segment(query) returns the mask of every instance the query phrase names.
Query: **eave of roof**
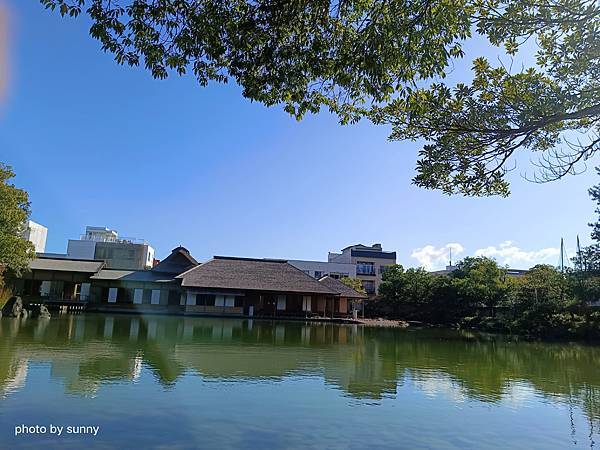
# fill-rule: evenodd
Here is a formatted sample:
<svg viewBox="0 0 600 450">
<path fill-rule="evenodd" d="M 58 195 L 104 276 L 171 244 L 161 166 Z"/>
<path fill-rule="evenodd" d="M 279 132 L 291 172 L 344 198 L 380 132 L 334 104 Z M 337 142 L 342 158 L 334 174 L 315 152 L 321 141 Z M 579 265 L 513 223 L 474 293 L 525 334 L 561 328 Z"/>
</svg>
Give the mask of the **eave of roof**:
<svg viewBox="0 0 600 450">
<path fill-rule="evenodd" d="M 330 277 L 331 276 L 325 276 L 319 279 L 319 281 L 330 289 L 337 292 L 340 296 L 350 298 L 366 299 L 368 296 L 357 291 L 338 280 Z"/>
<path fill-rule="evenodd" d="M 100 260 L 65 259 L 61 258 L 34 258 L 29 264 L 29 270 L 43 270 L 50 271 L 69 272 L 92 273 L 98 272 L 105 264 L 105 262 Z"/>
<path fill-rule="evenodd" d="M 91 279 L 98 280 L 141 282 L 147 282 L 166 283 L 175 281 L 175 277 L 170 273 L 159 272 L 148 270 L 140 270 L 136 271 L 111 269 L 103 269 L 91 277 Z"/>
</svg>

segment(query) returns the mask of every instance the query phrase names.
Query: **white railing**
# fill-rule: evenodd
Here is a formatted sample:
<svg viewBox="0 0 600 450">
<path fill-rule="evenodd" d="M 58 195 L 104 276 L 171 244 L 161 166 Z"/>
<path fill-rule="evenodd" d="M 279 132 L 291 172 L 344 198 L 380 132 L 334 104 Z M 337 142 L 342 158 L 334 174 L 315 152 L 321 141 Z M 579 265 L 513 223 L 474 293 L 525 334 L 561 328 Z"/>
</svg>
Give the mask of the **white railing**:
<svg viewBox="0 0 600 450">
<path fill-rule="evenodd" d="M 80 240 L 84 241 L 105 242 L 109 242 L 131 244 L 141 244 L 148 245 L 147 241 L 143 239 L 131 237 L 116 237 L 93 235 L 88 235 L 84 234 L 80 236 Z"/>
</svg>

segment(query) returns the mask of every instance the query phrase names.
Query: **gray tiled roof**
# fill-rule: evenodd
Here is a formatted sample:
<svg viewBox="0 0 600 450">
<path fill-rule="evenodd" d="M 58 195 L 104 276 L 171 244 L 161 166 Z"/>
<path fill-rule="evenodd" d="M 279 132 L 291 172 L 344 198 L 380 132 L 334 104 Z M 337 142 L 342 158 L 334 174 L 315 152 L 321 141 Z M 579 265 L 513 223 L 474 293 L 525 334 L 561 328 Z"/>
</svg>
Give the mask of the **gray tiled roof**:
<svg viewBox="0 0 600 450">
<path fill-rule="evenodd" d="M 98 272 L 104 265 L 104 261 L 84 260 L 80 260 L 57 258 L 35 258 L 30 262 L 29 267 L 32 270 L 41 270 L 56 271 L 71 272 L 94 273 Z"/>
<path fill-rule="evenodd" d="M 360 293 L 346 285 L 340 281 L 328 276 L 319 279 L 319 282 L 326 286 L 331 290 L 337 293 L 343 297 L 352 298 L 367 298 L 367 295 Z"/>
<path fill-rule="evenodd" d="M 289 264 L 284 260 L 276 260 L 226 257 L 216 256 L 211 260 L 191 269 L 177 277 L 182 279 L 182 286 L 190 287 L 248 290 L 283 292 L 293 292 L 311 294 L 336 294 L 329 288 L 303 272 Z"/>
</svg>

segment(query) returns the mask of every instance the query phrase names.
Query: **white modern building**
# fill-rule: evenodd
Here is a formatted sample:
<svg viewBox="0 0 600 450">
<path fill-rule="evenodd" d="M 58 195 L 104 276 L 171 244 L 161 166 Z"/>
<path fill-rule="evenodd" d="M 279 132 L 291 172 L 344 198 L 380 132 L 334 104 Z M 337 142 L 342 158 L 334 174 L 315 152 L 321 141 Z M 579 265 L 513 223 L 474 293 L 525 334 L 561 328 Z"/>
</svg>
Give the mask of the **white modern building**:
<svg viewBox="0 0 600 450">
<path fill-rule="evenodd" d="M 356 267 L 356 278 L 360 279 L 366 291 L 370 296 L 374 296 L 378 293 L 379 287 L 382 281 L 382 276 L 387 267 L 396 264 L 396 252 L 384 251 L 380 242 L 369 246 L 361 244 L 357 244 L 346 247 L 339 253 L 330 252 L 327 260 L 331 263 L 340 263 L 351 264 Z"/>
<path fill-rule="evenodd" d="M 329 252 L 327 261 L 288 260 L 289 263 L 313 277 L 318 279 L 326 275 L 336 279 L 347 277 L 360 279 L 367 293 L 371 296 L 376 295 L 380 284 L 382 280 L 382 275 L 386 268 L 391 265 L 396 264 L 396 252 L 383 251 L 381 244 L 374 244 L 371 246 L 367 246 L 360 244 L 345 247 L 340 253 Z"/>
<path fill-rule="evenodd" d="M 336 263 L 322 261 L 300 260 L 288 260 L 289 264 L 301 270 L 307 274 L 317 279 L 327 276 L 335 279 L 339 279 L 347 277 L 350 278 L 356 278 L 356 267 L 354 264 Z"/>
<path fill-rule="evenodd" d="M 67 257 L 72 259 L 93 260 L 105 260 L 107 268 L 113 269 L 134 270 L 139 270 L 148 269 L 153 266 L 155 254 L 155 250 L 150 246 L 148 242 L 142 239 L 127 237 L 119 237 L 118 231 L 104 227 L 87 226 L 84 234 L 77 240 L 69 239 L 67 247 Z"/>
<path fill-rule="evenodd" d="M 33 243 L 36 253 L 43 253 L 45 250 L 48 228 L 31 220 L 28 220 L 26 226 L 23 236 L 25 239 Z"/>
</svg>

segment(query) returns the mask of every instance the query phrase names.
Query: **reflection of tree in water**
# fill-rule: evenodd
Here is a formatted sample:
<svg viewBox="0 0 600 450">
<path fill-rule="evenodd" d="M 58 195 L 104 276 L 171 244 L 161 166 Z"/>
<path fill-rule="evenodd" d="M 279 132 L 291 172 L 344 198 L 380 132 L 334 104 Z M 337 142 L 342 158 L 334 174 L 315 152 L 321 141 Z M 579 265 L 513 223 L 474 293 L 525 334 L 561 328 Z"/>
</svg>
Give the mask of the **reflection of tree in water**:
<svg viewBox="0 0 600 450">
<path fill-rule="evenodd" d="M 588 419 L 589 433 L 588 437 L 590 446 L 590 448 L 595 448 L 595 435 L 597 435 L 600 427 L 600 389 L 596 386 L 589 386 L 589 385 L 582 388 L 576 393 L 575 398 L 578 402 L 584 413 Z M 575 429 L 573 426 L 573 435 L 577 434 Z"/>
<path fill-rule="evenodd" d="M 173 386 L 186 371 L 208 378 L 242 381 L 259 379 L 280 380 L 290 375 L 322 376 L 328 384 L 356 398 L 375 399 L 395 395 L 398 385 L 408 380 L 428 395 L 443 395 L 491 403 L 518 402 L 520 393 L 534 393 L 582 410 L 591 421 L 590 428 L 598 431 L 600 421 L 600 347 L 571 344 L 525 342 L 509 338 L 438 330 L 408 330 L 249 320 L 142 316 L 69 315 L 47 321 L 2 319 L 0 323 L 0 389 L 4 391 L 26 373 L 27 362 L 51 360 L 53 377 L 62 379 L 68 391 L 91 394 L 104 382 L 129 382 L 139 377 L 142 363 L 165 388 Z"/>
</svg>

